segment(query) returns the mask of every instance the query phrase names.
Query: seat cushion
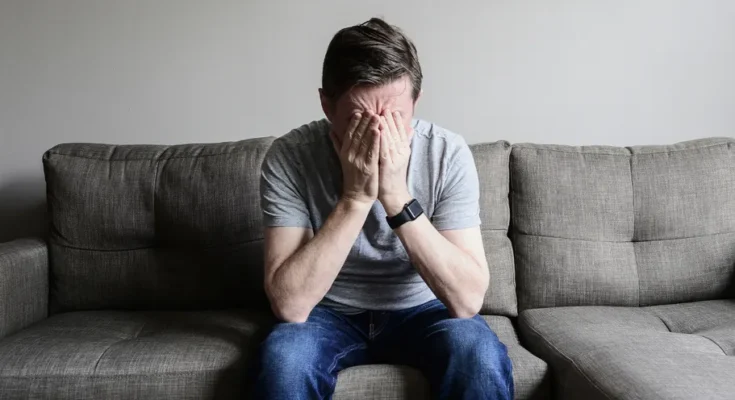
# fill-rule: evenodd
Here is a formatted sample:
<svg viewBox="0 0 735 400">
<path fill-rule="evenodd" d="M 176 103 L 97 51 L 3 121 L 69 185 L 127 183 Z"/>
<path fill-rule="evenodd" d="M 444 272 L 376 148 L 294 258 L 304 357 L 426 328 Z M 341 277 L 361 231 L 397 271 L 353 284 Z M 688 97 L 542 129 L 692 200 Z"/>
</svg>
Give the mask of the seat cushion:
<svg viewBox="0 0 735 400">
<path fill-rule="evenodd" d="M 245 359 L 265 327 L 271 325 L 270 317 L 238 311 L 192 312 L 131 312 L 97 311 L 58 314 L 0 341 L 0 398 L 7 399 L 52 398 L 57 399 L 183 399 L 238 398 L 242 395 Z"/>
<path fill-rule="evenodd" d="M 555 376 L 557 395 L 562 398 L 577 399 L 732 399 L 735 393 L 735 360 L 732 349 L 732 339 L 735 335 L 735 300 L 721 300 L 643 308 L 594 306 L 535 309 L 522 312 L 519 321 L 519 330 L 524 342 L 531 351 L 548 362 Z"/>
<path fill-rule="evenodd" d="M 412 368 L 404 366 L 376 365 L 368 365 L 345 369 L 339 374 L 334 400 L 425 399 L 429 398 L 429 384 L 420 372 Z M 513 365 L 513 374 L 515 385 L 515 399 L 545 399 L 550 397 L 550 391 L 547 367 L 546 363 L 521 346 L 514 328 L 509 318 L 501 316 L 482 316 L 488 324 L 506 346 Z"/>
<path fill-rule="evenodd" d="M 417 400 L 430 398 L 430 394 L 428 382 L 418 370 L 407 366 L 378 364 L 352 367 L 341 371 L 338 378 L 333 400 L 381 400 L 385 399 L 394 400 Z"/>
<path fill-rule="evenodd" d="M 735 300 L 719 300 L 649 307 L 649 309 L 661 319 L 672 332 L 697 335 L 707 338 L 718 345 L 724 353 L 730 356 L 735 356 Z"/>
</svg>

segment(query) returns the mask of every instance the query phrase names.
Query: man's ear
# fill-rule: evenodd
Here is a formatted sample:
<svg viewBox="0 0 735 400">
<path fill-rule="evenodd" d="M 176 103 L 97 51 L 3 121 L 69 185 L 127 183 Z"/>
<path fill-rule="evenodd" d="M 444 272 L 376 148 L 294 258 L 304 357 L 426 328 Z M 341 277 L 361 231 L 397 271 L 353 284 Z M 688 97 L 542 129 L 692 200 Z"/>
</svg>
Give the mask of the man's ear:
<svg viewBox="0 0 735 400">
<path fill-rule="evenodd" d="M 333 121 L 333 111 L 332 113 L 333 108 L 332 104 L 330 100 L 324 93 L 323 89 L 320 88 L 318 91 L 319 91 L 320 101 L 322 109 L 326 117 L 329 121 Z"/>
</svg>

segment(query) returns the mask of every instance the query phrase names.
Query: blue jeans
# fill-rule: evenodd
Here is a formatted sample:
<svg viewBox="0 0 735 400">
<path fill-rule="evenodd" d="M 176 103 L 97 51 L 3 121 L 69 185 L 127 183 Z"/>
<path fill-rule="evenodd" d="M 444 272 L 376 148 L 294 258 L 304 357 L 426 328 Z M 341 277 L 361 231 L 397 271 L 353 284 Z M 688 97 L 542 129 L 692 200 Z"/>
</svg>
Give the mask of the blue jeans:
<svg viewBox="0 0 735 400">
<path fill-rule="evenodd" d="M 435 399 L 480 399 L 509 400 L 513 398 L 514 388 L 511 363 L 505 347 L 481 317 L 466 319 L 451 318 L 445 306 L 438 299 L 407 310 L 385 312 L 375 311 L 352 315 L 344 315 L 323 306 L 316 306 L 305 323 L 278 323 L 261 346 L 255 380 L 255 399 L 330 399 L 334 391 L 338 372 L 351 366 L 380 363 L 408 365 L 420 370 L 428 380 Z"/>
</svg>

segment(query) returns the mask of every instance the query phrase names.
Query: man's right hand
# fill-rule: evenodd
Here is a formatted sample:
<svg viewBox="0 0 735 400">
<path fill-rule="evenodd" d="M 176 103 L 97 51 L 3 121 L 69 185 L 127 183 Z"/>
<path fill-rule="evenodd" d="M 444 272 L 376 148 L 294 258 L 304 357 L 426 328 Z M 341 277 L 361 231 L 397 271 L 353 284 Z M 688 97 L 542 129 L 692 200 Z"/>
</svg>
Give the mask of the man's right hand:
<svg viewBox="0 0 735 400">
<path fill-rule="evenodd" d="M 342 138 L 338 138 L 334 132 L 330 132 L 330 136 L 341 163 L 343 178 L 343 187 L 342 198 L 349 201 L 354 201 L 371 206 L 377 199 L 379 187 L 379 160 L 380 140 L 379 117 L 374 114 L 357 114 L 353 115 L 347 130 Z"/>
</svg>

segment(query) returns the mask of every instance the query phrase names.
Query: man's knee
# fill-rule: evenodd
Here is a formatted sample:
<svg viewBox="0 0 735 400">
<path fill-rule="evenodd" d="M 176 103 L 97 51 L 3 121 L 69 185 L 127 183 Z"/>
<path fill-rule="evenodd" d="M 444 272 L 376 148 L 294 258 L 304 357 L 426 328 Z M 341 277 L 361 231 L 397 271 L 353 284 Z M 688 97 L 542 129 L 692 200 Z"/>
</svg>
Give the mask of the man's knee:
<svg viewBox="0 0 735 400">
<path fill-rule="evenodd" d="M 322 336 L 324 331 L 312 323 L 286 323 L 278 324 L 263 342 L 259 350 L 259 367 L 257 371 L 253 398 L 260 399 L 275 399 L 288 398 L 292 399 L 309 398 L 320 398 L 330 391 L 331 384 L 323 372 L 325 355 L 321 348 L 320 343 L 325 343 Z"/>
<path fill-rule="evenodd" d="M 501 373 L 510 373 L 511 367 L 507 352 L 507 348 L 480 317 L 468 319 L 447 319 L 437 323 L 437 337 L 442 342 L 438 345 L 444 348 L 447 357 L 461 359 L 460 365 L 464 365 L 477 372 L 488 372 L 493 371 Z"/>
<path fill-rule="evenodd" d="M 260 355 L 263 369 L 283 374 L 296 375 L 300 372 L 307 372 L 313 370 L 314 365 L 319 362 L 320 351 L 319 347 L 320 335 L 319 330 L 307 322 L 305 323 L 283 323 L 276 326 L 263 343 L 260 350 Z"/>
<path fill-rule="evenodd" d="M 477 390 L 486 393 L 492 393 L 495 398 L 504 399 L 513 397 L 514 387 L 512 372 L 512 365 L 508 355 L 506 347 L 479 316 L 472 319 L 448 319 L 438 323 L 437 336 L 441 342 L 436 344 L 443 348 L 447 369 L 445 373 L 455 375 L 447 379 L 469 379 L 462 384 L 466 386 L 478 386 Z"/>
</svg>

